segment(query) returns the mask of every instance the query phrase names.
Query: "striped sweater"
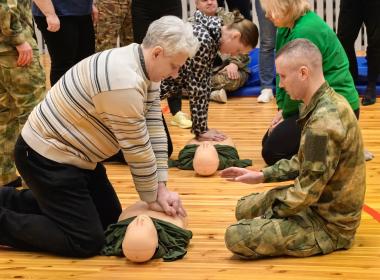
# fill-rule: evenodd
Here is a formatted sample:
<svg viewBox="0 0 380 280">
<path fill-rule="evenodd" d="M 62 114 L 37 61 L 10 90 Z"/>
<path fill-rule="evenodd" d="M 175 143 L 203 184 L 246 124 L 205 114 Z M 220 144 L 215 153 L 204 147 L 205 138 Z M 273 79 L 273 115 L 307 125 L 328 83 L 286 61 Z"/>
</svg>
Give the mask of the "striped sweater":
<svg viewBox="0 0 380 280">
<path fill-rule="evenodd" d="M 160 84 L 149 81 L 141 64 L 137 44 L 132 44 L 126 47 L 114 49 L 95 54 L 83 60 L 73 67 L 51 88 L 46 97 L 31 113 L 22 131 L 22 136 L 31 148 L 48 159 L 61 163 L 69 164 L 85 169 L 94 169 L 97 163 L 113 155 L 121 148 L 130 168 L 136 188 L 142 200 L 149 202 L 156 199 L 158 181 L 167 181 L 167 140 L 162 121 L 159 93 Z"/>
</svg>

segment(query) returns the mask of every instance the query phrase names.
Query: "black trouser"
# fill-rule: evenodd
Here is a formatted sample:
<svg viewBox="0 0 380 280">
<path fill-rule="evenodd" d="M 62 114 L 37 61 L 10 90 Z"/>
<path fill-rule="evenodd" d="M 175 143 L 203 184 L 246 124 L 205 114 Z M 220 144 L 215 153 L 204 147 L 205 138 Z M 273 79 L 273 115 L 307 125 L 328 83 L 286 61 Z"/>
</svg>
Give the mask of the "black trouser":
<svg viewBox="0 0 380 280">
<path fill-rule="evenodd" d="M 298 114 L 292 116 L 285 119 L 274 128 L 269 135 L 267 131 L 262 140 L 262 156 L 267 165 L 272 165 L 279 160 L 284 159 L 290 159 L 294 155 L 298 153 L 300 143 L 301 135 L 302 130 L 297 123 L 297 119 L 299 118 Z M 358 109 L 353 112 L 358 120 L 359 119 L 360 109 Z"/>
<path fill-rule="evenodd" d="M 368 44 L 367 49 L 368 71 L 368 87 L 375 87 L 380 71 L 380 18 L 379 14 L 380 8 L 380 0 L 368 0 L 364 1 L 358 0 L 341 0 L 340 5 L 340 11 L 338 25 L 338 36 L 348 56 L 350 64 L 350 71 L 355 81 L 357 81 L 358 75 L 357 62 L 354 44 L 363 23 L 365 24 L 367 33 Z"/>
<path fill-rule="evenodd" d="M 172 154 L 173 150 L 173 146 L 169 130 L 168 129 L 164 116 L 162 114 L 163 126 L 164 124 L 165 131 L 167 138 L 168 144 L 167 142 L 168 146 L 168 158 L 170 158 Z"/>
<path fill-rule="evenodd" d="M 301 133 L 301 129 L 298 125 L 296 121 L 299 117 L 297 113 L 297 115 L 292 116 L 285 119 L 274 128 L 270 134 L 267 131 L 262 140 L 262 156 L 267 165 L 272 165 L 276 162 L 281 159 L 289 159 L 298 152 L 299 147 L 300 143 Z"/>
<path fill-rule="evenodd" d="M 114 190 L 106 175 L 106 171 L 102 164 L 98 164 L 94 170 L 88 170 L 50 160 L 40 155 L 28 146 L 20 135 L 15 147 L 15 161 L 18 170 L 30 189 L 20 191 L 13 188 L 0 188 L 0 244 L 24 250 L 39 250 L 72 257 L 88 257 L 98 254 L 105 241 L 104 231 L 109 224 L 116 223 L 121 212 L 121 206 Z"/>
<path fill-rule="evenodd" d="M 163 1 L 151 0 L 132 0 L 132 22 L 134 38 L 135 42 L 141 44 L 150 24 L 154 21 L 166 15 L 173 15 L 182 18 L 182 4 L 181 0 L 167 0 Z"/>
<path fill-rule="evenodd" d="M 247 19 L 252 20 L 252 5 L 251 0 L 226 0 L 228 7 L 229 11 L 238 10 L 239 10 L 242 15 Z M 218 6 L 220 7 L 224 7 L 225 5 L 225 0 L 218 0 Z"/>
<path fill-rule="evenodd" d="M 182 18 L 182 4 L 181 0 L 168 0 L 164 1 L 142 0 L 132 0 L 132 21 L 134 37 L 134 41 L 141 44 L 150 24 L 152 22 L 156 20 L 165 15 L 173 15 Z M 170 110 L 173 116 L 174 115 L 181 110 L 181 95 L 176 96 L 167 98 L 167 100 Z"/>
<path fill-rule="evenodd" d="M 175 95 L 167 98 L 167 102 L 171 113 L 173 116 L 177 114 L 180 110 L 181 112 L 182 104 L 182 96 L 180 95 Z"/>
<path fill-rule="evenodd" d="M 60 29 L 56 32 L 51 32 L 47 30 L 46 18 L 37 16 L 34 17 L 37 27 L 41 32 L 47 46 L 51 60 L 51 65 L 50 78 L 51 86 L 53 86 L 65 73 L 68 70 L 78 62 L 95 53 L 95 36 L 92 18 L 90 14 L 85 16 L 63 16 L 59 17 L 60 21 Z"/>
</svg>

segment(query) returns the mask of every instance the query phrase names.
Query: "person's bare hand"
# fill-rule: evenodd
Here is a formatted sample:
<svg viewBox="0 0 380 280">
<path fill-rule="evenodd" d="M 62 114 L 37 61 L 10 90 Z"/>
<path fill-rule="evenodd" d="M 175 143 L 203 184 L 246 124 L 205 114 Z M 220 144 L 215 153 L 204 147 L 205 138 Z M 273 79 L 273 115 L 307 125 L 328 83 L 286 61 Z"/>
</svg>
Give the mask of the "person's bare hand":
<svg viewBox="0 0 380 280">
<path fill-rule="evenodd" d="M 197 140 L 200 141 L 222 141 L 226 139 L 227 137 L 224 133 L 217 131 L 219 130 L 214 129 L 210 129 L 204 133 L 201 134 L 197 136 Z"/>
<path fill-rule="evenodd" d="M 17 65 L 20 66 L 26 66 L 30 64 L 33 59 L 33 51 L 31 47 L 28 42 L 25 42 L 21 44 L 16 46 L 19 56 L 18 55 Z"/>
<path fill-rule="evenodd" d="M 231 63 L 224 68 L 224 69 L 227 73 L 228 78 L 233 79 L 231 80 L 235 80 L 239 78 L 238 66 L 236 64 L 232 63 Z"/>
<path fill-rule="evenodd" d="M 48 31 L 52 32 L 56 32 L 60 30 L 60 20 L 56 14 L 50 14 L 46 16 L 47 28 Z"/>
<path fill-rule="evenodd" d="M 231 167 L 225 169 L 220 172 L 220 177 L 225 178 L 229 181 L 240 182 L 250 184 L 255 184 L 264 182 L 264 177 L 263 172 L 258 171 L 254 171 L 243 168 L 235 167 Z"/>
<path fill-rule="evenodd" d="M 273 119 L 268 130 L 268 134 L 270 134 L 277 125 L 281 123 L 284 119 L 283 120 L 282 110 L 279 110 Z"/>
<path fill-rule="evenodd" d="M 164 212 L 168 215 L 170 216 L 174 216 L 179 215 L 185 217 L 187 216 L 185 209 L 183 208 L 181 200 L 178 193 L 169 191 L 163 182 L 160 182 L 158 185 L 157 197 L 156 201 L 149 203 L 148 204 L 150 209 L 154 211 Z"/>
<path fill-rule="evenodd" d="M 99 19 L 99 12 L 96 6 L 94 4 L 92 7 L 92 18 L 94 26 L 96 23 L 97 25 L 97 23 Z"/>
</svg>

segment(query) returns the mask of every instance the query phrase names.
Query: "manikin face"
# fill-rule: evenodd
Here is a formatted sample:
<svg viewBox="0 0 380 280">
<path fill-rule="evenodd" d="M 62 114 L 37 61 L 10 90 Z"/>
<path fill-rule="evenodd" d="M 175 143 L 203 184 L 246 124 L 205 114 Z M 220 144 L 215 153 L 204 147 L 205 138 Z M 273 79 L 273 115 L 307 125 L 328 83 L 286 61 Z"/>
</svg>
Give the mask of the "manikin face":
<svg viewBox="0 0 380 280">
<path fill-rule="evenodd" d="M 198 175 L 205 176 L 210 176 L 214 174 L 217 170 L 219 165 L 219 159 L 218 154 L 213 144 L 206 141 L 207 142 L 202 142 L 196 149 L 193 161 L 193 166 L 194 170 Z"/>
<path fill-rule="evenodd" d="M 241 54 L 246 54 L 253 48 L 249 46 L 245 46 L 240 40 L 241 36 L 240 32 L 234 29 L 229 29 L 225 26 L 223 26 L 222 29 L 222 36 L 220 40 L 220 42 L 219 51 L 223 54 L 227 54 L 233 56 L 235 56 Z"/>
<path fill-rule="evenodd" d="M 280 78 L 279 87 L 284 89 L 289 95 L 293 100 L 303 100 L 305 92 L 306 87 L 306 81 L 305 66 L 296 66 L 290 63 L 283 58 L 283 56 L 276 59 L 276 71 Z"/>
<path fill-rule="evenodd" d="M 217 0 L 195 0 L 196 8 L 203 13 L 208 16 L 215 16 L 218 6 Z"/>
<path fill-rule="evenodd" d="M 149 216 L 145 215 L 139 215 L 131 222 L 127 228 L 124 239 L 122 245 L 123 252 L 127 259 L 133 262 L 144 262 L 150 260 L 153 256 L 158 245 L 158 238 L 157 231 L 152 220 Z"/>
<path fill-rule="evenodd" d="M 170 77 L 174 78 L 178 77 L 179 70 L 186 61 L 188 57 L 188 53 L 179 52 L 173 55 L 165 55 L 165 51 L 160 47 L 158 46 L 154 48 L 152 55 L 153 66 L 149 74 L 150 81 L 159 82 L 165 79 Z"/>
</svg>

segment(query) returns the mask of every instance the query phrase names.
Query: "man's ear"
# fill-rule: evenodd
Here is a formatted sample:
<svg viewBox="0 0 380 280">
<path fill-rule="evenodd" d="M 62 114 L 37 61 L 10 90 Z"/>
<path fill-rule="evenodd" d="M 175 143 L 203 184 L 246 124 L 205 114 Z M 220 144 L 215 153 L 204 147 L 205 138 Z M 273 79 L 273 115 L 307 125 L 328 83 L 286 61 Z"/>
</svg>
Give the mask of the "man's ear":
<svg viewBox="0 0 380 280">
<path fill-rule="evenodd" d="M 152 57 L 153 59 L 157 59 L 160 55 L 163 55 L 163 48 L 160 46 L 155 46 L 152 50 Z"/>
<path fill-rule="evenodd" d="M 309 77 L 310 76 L 310 72 L 309 68 L 305 66 L 301 66 L 299 72 L 302 80 L 303 78 L 303 80 Z"/>
</svg>

